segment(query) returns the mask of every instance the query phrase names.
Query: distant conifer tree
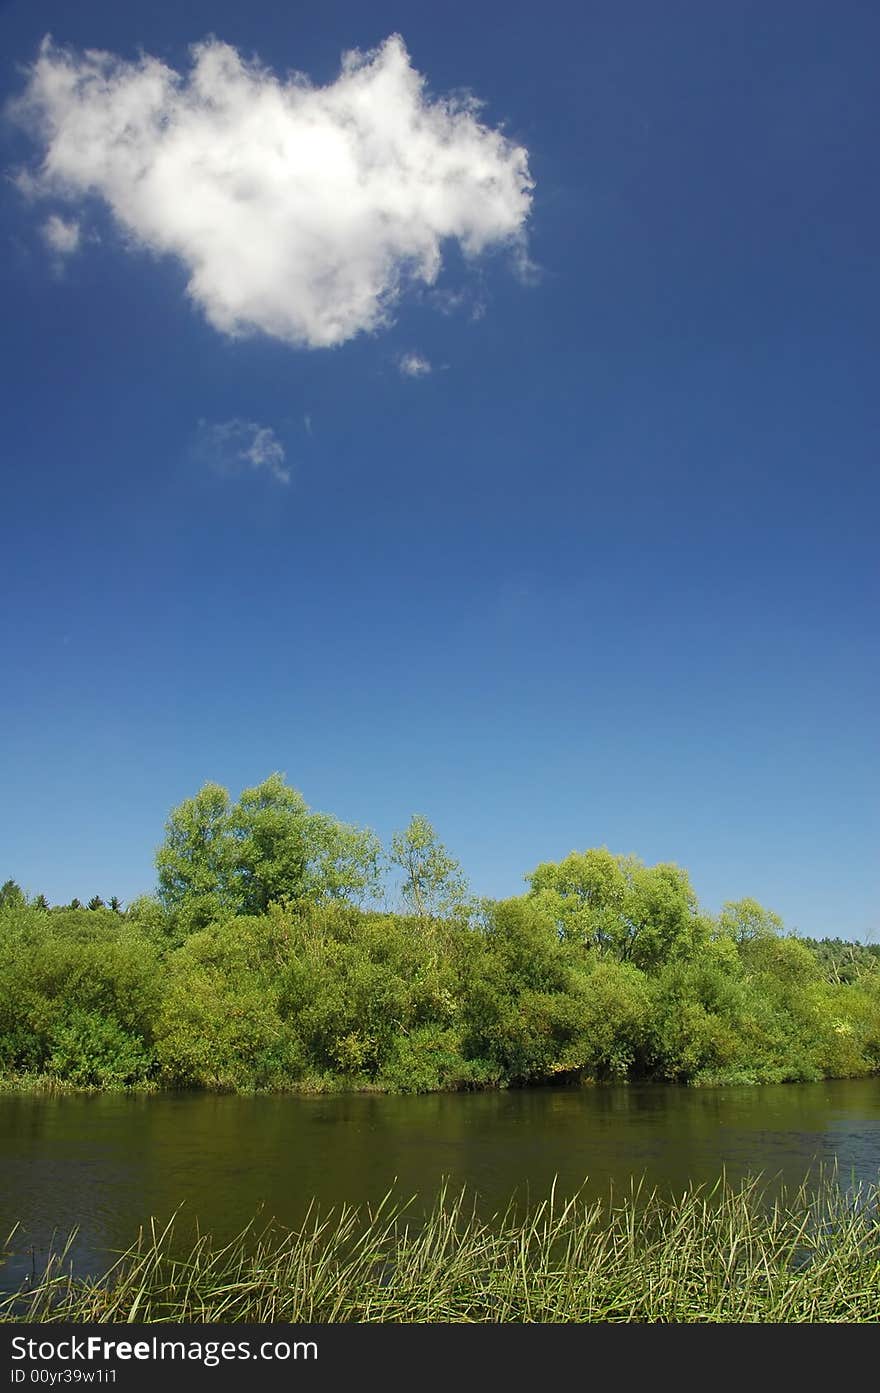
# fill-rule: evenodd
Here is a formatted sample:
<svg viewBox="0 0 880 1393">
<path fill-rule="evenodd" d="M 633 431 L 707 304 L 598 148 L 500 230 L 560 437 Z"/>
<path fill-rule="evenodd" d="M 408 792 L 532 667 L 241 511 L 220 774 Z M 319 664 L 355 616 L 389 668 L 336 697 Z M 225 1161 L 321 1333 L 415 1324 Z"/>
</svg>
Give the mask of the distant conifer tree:
<svg viewBox="0 0 880 1393">
<path fill-rule="evenodd" d="M 0 909 L 7 908 L 17 909 L 26 906 L 26 898 L 20 886 L 13 880 L 9 878 L 0 888 Z"/>
</svg>

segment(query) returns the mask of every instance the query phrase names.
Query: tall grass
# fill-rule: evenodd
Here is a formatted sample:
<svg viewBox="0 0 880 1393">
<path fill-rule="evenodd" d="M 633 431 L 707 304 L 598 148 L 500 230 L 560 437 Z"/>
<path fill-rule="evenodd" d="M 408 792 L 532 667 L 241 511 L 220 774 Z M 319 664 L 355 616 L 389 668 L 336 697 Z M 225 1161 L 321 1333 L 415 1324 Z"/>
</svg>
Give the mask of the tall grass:
<svg viewBox="0 0 880 1393">
<path fill-rule="evenodd" d="M 151 1224 L 102 1276 L 78 1280 L 69 1270 L 69 1248 L 51 1259 L 43 1276 L 30 1289 L 0 1301 L 0 1320 L 7 1322 L 337 1323 L 342 1322 L 876 1322 L 880 1317 L 880 1185 L 848 1193 L 833 1176 L 791 1191 L 773 1192 L 757 1180 L 692 1189 L 670 1200 L 635 1185 L 623 1196 L 595 1202 L 552 1194 L 526 1214 L 508 1211 L 483 1221 L 465 1195 L 442 1190 L 426 1218 L 389 1195 L 377 1208 L 344 1208 L 322 1216 L 315 1207 L 295 1232 L 272 1225 L 259 1232 L 252 1226 L 222 1246 L 203 1234 L 182 1252 L 172 1222 L 163 1227 Z"/>
</svg>

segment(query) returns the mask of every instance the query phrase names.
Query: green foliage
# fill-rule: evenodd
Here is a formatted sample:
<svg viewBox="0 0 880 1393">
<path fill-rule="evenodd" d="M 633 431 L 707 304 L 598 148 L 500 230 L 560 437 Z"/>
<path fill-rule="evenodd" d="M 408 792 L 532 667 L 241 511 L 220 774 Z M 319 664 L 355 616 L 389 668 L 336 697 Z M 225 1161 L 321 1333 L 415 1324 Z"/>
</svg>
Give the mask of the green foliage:
<svg viewBox="0 0 880 1393">
<path fill-rule="evenodd" d="M 461 1037 L 458 1030 L 435 1023 L 419 1027 L 397 1037 L 388 1058 L 383 1063 L 381 1082 L 389 1091 L 401 1093 L 426 1093 L 442 1090 L 457 1090 L 479 1088 L 499 1084 L 501 1072 L 484 1059 L 464 1059 Z"/>
<path fill-rule="evenodd" d="M 779 1082 L 880 1072 L 880 955 L 865 946 L 785 936 L 780 918 L 750 898 L 726 904 L 714 921 L 702 915 L 685 871 L 593 849 L 535 868 L 526 894 L 475 908 L 467 899 L 463 876 L 424 817 L 393 839 L 391 863 L 402 874 L 407 914 L 378 913 L 353 902 L 374 889 L 380 850 L 374 836 L 310 811 L 299 794 L 275 774 L 232 804 L 225 790 L 211 783 L 173 811 L 159 856 L 159 896 L 136 898 L 123 914 L 118 900 L 50 910 L 42 896 L 31 905 L 13 880 L 0 891 L 0 1075 L 43 1075 L 71 1087 L 184 1086 L 239 1090 L 357 1088 L 406 1092 L 519 1085 L 542 1081 L 656 1078 L 691 1084 Z"/>
<path fill-rule="evenodd" d="M 773 912 L 766 909 L 753 899 L 747 898 L 739 901 L 725 903 L 714 927 L 715 936 L 730 939 L 738 945 L 744 945 L 755 940 L 773 939 L 783 933 L 783 924 L 781 918 Z"/>
<path fill-rule="evenodd" d="M 49 1042 L 50 1052 L 45 1064 L 46 1072 L 77 1085 L 110 1088 L 129 1085 L 146 1079 L 151 1071 L 152 1053 L 144 1038 L 126 1030 L 115 1016 L 104 1014 L 100 1011 L 72 1008 L 61 1016 L 52 1029 Z"/>
<path fill-rule="evenodd" d="M 643 973 L 631 964 L 603 961 L 596 964 L 583 983 L 583 1010 L 581 1020 L 582 1057 L 581 1068 L 595 1078 L 623 1078 L 643 1071 L 642 1067 L 650 1021 L 650 999 L 648 983 Z"/>
<path fill-rule="evenodd" d="M 648 1062 L 649 1072 L 680 1082 L 747 1081 L 747 1070 L 761 1058 L 754 1032 L 763 1003 L 755 1001 L 735 951 L 725 940 L 708 944 L 695 961 L 667 963 L 650 983 L 651 1021 Z"/>
<path fill-rule="evenodd" d="M 399 1052 L 400 1040 L 425 1025 L 445 1029 L 455 1018 L 451 967 L 437 961 L 434 939 L 419 932 L 419 922 L 388 915 L 363 915 L 341 905 L 314 908 L 291 921 L 291 950 L 282 986 L 281 1011 L 295 1026 L 312 1070 L 373 1081 Z"/>
<path fill-rule="evenodd" d="M 170 944 L 177 944 L 179 940 L 179 932 L 175 916 L 167 910 L 158 898 L 150 895 L 141 895 L 133 900 L 125 914 L 125 918 L 130 924 L 135 925 L 142 934 L 161 947 L 166 947 Z"/>
<path fill-rule="evenodd" d="M 166 989 L 155 1030 L 157 1059 L 164 1079 L 172 1084 L 232 1089 L 283 1087 L 297 1080 L 302 1069 L 296 1037 L 283 1023 L 278 1012 L 279 974 L 286 960 L 285 932 L 276 915 L 220 921 L 194 934 L 167 958 Z"/>
<path fill-rule="evenodd" d="M 232 844 L 228 832 L 231 810 L 228 792 L 217 784 L 207 782 L 195 797 L 186 800 L 173 810 L 166 824 L 166 837 L 156 856 L 160 898 L 166 907 L 176 913 L 188 931 L 195 931 L 214 920 L 223 917 L 224 911 L 234 912 L 232 897 L 234 865 Z"/>
<path fill-rule="evenodd" d="M 9 1072 L 49 1072 L 74 1083 L 107 1087 L 146 1081 L 152 1061 L 152 1030 L 161 994 L 157 956 L 149 940 L 107 910 L 58 910 L 48 914 L 29 908 L 0 914 L 0 1069 Z"/>
<path fill-rule="evenodd" d="M 467 901 L 467 885 L 460 866 L 437 838 L 432 825 L 422 815 L 414 815 L 405 831 L 393 833 L 389 862 L 402 876 L 400 888 L 403 901 L 408 910 L 422 920 L 464 913 Z"/>
<path fill-rule="evenodd" d="M 816 956 L 822 975 L 832 983 L 849 985 L 880 974 L 880 945 L 845 942 L 838 938 L 826 938 L 817 941 L 805 940 Z"/>
<path fill-rule="evenodd" d="M 512 899 L 486 907 L 482 939 L 463 954 L 459 982 L 465 1049 L 470 1056 L 491 1063 L 500 1077 L 516 1082 L 559 1074 L 577 1066 L 572 1051 L 578 1032 L 576 980 L 569 954 L 544 910 L 521 899 Z"/>
<path fill-rule="evenodd" d="M 460 988 L 466 1045 L 474 1057 L 492 1062 L 502 1077 L 517 1082 L 574 1074 L 598 1078 L 625 1077 L 640 1059 L 649 1011 L 645 975 L 633 965 L 595 956 L 574 940 L 560 935 L 552 908 L 544 898 L 526 896 L 488 906 L 479 953 L 472 950 L 463 959 Z"/>
<path fill-rule="evenodd" d="M 378 875 L 379 843 L 373 834 L 309 810 L 301 794 L 276 773 L 254 788 L 245 789 L 236 805 L 230 802 L 228 791 L 216 784 L 206 783 L 197 795 L 174 808 L 166 825 L 166 839 L 156 854 L 160 898 L 186 934 L 229 916 L 262 914 L 272 902 L 308 902 L 345 897 L 360 898 L 374 894 Z"/>
<path fill-rule="evenodd" d="M 699 914 L 696 898 L 686 872 L 672 863 L 646 867 L 637 858 L 616 856 L 603 849 L 571 854 L 560 863 L 542 863 L 528 876 L 530 895 L 553 917 L 559 937 L 649 972 L 671 958 L 690 957 L 708 937 L 708 926 Z"/>
<path fill-rule="evenodd" d="M 26 903 L 26 897 L 18 884 L 13 879 L 8 879 L 0 888 L 0 910 L 18 909 L 24 907 Z"/>
</svg>

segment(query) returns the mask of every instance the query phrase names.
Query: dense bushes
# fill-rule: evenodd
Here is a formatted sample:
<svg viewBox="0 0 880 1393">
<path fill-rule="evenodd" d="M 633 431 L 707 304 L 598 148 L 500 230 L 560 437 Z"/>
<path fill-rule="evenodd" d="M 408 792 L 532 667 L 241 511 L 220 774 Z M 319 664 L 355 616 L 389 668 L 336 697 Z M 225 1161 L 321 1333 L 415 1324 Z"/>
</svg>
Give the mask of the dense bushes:
<svg viewBox="0 0 880 1393">
<path fill-rule="evenodd" d="M 864 1075 L 880 1070 L 880 957 L 869 949 L 830 940 L 814 943 L 785 935 L 780 921 L 750 899 L 727 905 L 714 920 L 701 912 L 684 871 L 593 851 L 537 868 L 525 896 L 476 906 L 460 890 L 448 898 L 427 872 L 443 863 L 423 835 L 401 861 L 422 888 L 406 898 L 422 911 L 404 915 L 358 909 L 330 888 L 322 899 L 302 896 L 251 914 L 218 898 L 206 923 L 204 885 L 195 885 L 199 908 L 144 898 L 123 914 L 109 909 L 50 909 L 9 892 L 0 906 L 0 1076 L 43 1076 L 67 1086 L 330 1090 L 353 1088 L 411 1092 L 553 1081 L 651 1078 L 692 1084 L 774 1082 Z M 273 804 L 262 845 L 282 846 L 283 816 Z"/>
<path fill-rule="evenodd" d="M 0 1070 L 9 1073 L 21 1072 L 44 1073 L 75 1085 L 116 1086 L 145 1082 L 157 1072 L 152 1033 L 165 989 L 156 946 L 131 923 L 108 910 L 43 910 L 25 907 L 0 910 Z"/>
<path fill-rule="evenodd" d="M 0 1072 L 48 1076 L 75 1086 L 162 1085 L 237 1089 L 375 1088 L 402 1092 L 535 1082 L 569 1077 L 595 1079 L 654 1078 L 693 1083 L 805 1080 L 870 1073 L 880 1067 L 880 975 L 870 954 L 853 981 L 829 979 L 826 956 L 807 942 L 774 935 L 737 942 L 722 932 L 649 971 L 559 934 L 545 906 L 527 896 L 485 907 L 479 921 L 427 921 L 333 904 L 292 909 L 272 905 L 265 915 L 224 918 L 178 941 L 172 923 L 164 937 L 143 907 L 130 919 L 108 911 L 11 909 L 0 912 Z"/>
</svg>

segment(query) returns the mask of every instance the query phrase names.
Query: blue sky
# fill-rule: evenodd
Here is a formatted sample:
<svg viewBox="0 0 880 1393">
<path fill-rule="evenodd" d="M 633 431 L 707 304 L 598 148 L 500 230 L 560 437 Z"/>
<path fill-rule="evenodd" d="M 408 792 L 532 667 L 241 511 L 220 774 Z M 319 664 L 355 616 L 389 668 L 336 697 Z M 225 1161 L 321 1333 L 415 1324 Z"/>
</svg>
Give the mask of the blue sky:
<svg viewBox="0 0 880 1393">
<path fill-rule="evenodd" d="M 594 844 L 686 866 L 706 907 L 753 894 L 800 932 L 862 937 L 877 927 L 877 327 L 880 304 L 876 5 L 799 3 L 393 4 L 57 3 L 0 3 L 1 99 L 20 101 L 1 128 L 3 625 L 1 873 L 55 900 L 147 891 L 167 811 L 210 778 L 237 792 L 278 768 L 313 806 L 389 835 L 418 811 L 428 816 L 481 895 L 514 894 L 536 863 Z M 146 81 L 143 54 L 154 60 L 151 118 L 126 129 Z M 358 98 L 339 79 L 342 53 L 377 53 L 353 66 Z M 344 178 L 334 161 L 337 135 L 354 153 Z M 192 45 L 202 43 L 202 88 L 194 86 Z"/>
</svg>

